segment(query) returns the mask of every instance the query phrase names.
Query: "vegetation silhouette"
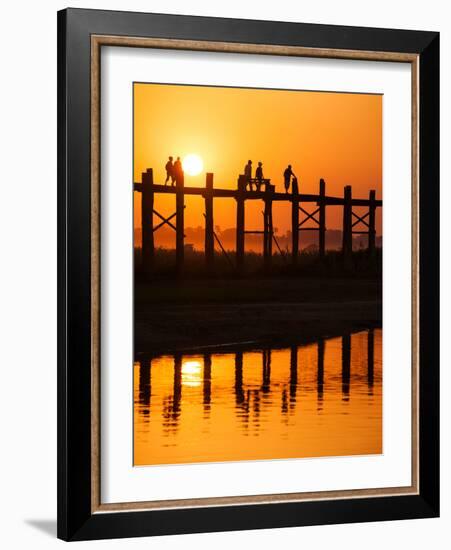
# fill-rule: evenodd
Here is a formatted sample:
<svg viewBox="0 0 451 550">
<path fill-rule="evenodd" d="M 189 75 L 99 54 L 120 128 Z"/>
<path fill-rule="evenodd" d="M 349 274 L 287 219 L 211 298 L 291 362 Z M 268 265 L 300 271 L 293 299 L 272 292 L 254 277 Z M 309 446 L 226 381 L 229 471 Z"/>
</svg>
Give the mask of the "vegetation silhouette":
<svg viewBox="0 0 451 550">
<path fill-rule="evenodd" d="M 382 276 L 382 249 L 377 248 L 374 255 L 369 255 L 366 250 L 356 250 L 352 252 L 350 260 L 345 261 L 341 252 L 337 250 L 330 250 L 320 259 L 316 248 L 299 252 L 298 262 L 295 266 L 288 262 L 286 253 L 277 252 L 273 254 L 270 271 L 264 266 L 262 254 L 251 251 L 245 252 L 244 271 L 239 277 L 265 277 L 284 276 L 306 278 L 316 275 L 329 279 L 334 277 L 365 278 L 378 278 Z M 213 272 L 205 266 L 204 252 L 196 250 L 191 246 L 185 246 L 185 259 L 183 277 L 188 278 L 210 277 L 225 278 L 238 276 L 233 259 L 233 252 L 227 250 L 225 254 L 220 251 L 216 251 L 214 268 Z M 175 249 L 155 248 L 155 267 L 151 277 L 145 274 L 142 268 L 141 248 L 134 248 L 135 276 L 138 281 L 152 280 L 164 277 L 180 276 L 175 263 L 176 253 Z"/>
</svg>

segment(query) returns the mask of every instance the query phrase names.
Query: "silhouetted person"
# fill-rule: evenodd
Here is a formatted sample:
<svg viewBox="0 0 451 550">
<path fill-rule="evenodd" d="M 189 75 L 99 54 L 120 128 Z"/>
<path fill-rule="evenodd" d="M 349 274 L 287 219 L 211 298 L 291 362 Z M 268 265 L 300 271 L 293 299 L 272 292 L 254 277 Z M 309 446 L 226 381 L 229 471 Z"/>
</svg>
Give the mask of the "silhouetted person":
<svg viewBox="0 0 451 550">
<path fill-rule="evenodd" d="M 174 176 L 174 172 L 173 157 L 169 155 L 169 159 L 165 166 L 166 172 L 165 186 L 171 178 L 171 180 L 172 186 L 174 183 L 175 178 Z"/>
<path fill-rule="evenodd" d="M 248 160 L 248 162 L 245 166 L 244 170 L 244 174 L 246 182 L 246 187 L 249 185 L 250 190 L 252 190 L 252 185 L 251 181 L 252 175 L 252 161 L 250 160 Z"/>
<path fill-rule="evenodd" d="M 183 173 L 182 164 L 179 156 L 176 160 L 174 163 L 173 168 L 174 179 L 175 181 L 179 181 L 182 177 Z"/>
<path fill-rule="evenodd" d="M 291 180 L 292 177 L 295 177 L 295 175 L 292 170 L 292 166 L 290 165 L 288 165 L 284 172 L 284 182 L 285 190 L 288 194 Z"/>
<path fill-rule="evenodd" d="M 263 177 L 263 175 L 262 162 L 258 162 L 258 166 L 255 174 L 257 182 L 256 185 L 258 191 L 260 191 L 262 183 Z"/>
</svg>

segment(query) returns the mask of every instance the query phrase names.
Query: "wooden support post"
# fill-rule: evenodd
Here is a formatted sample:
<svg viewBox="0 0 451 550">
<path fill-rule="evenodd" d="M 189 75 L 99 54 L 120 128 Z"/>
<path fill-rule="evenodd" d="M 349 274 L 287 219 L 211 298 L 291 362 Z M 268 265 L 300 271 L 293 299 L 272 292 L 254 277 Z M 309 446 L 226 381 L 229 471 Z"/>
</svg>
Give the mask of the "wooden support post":
<svg viewBox="0 0 451 550">
<path fill-rule="evenodd" d="M 352 252 L 352 190 L 351 186 L 346 186 L 344 189 L 344 195 L 343 218 L 343 254 L 346 259 L 350 259 Z"/>
<path fill-rule="evenodd" d="M 376 207 L 375 204 L 375 190 L 370 190 L 369 197 L 369 213 L 368 226 L 369 224 L 368 233 L 368 252 L 370 256 L 374 256 L 375 252 L 376 237 L 375 220 Z"/>
<path fill-rule="evenodd" d="M 319 190 L 319 197 L 320 195 L 319 204 L 319 253 L 320 259 L 324 259 L 325 255 L 325 248 L 326 226 L 326 218 L 325 187 L 325 183 L 324 179 L 320 179 Z"/>
<path fill-rule="evenodd" d="M 152 169 L 148 169 L 142 175 L 141 218 L 142 216 L 142 265 L 144 272 L 148 274 L 152 271 L 154 263 L 154 244 L 153 221 L 154 198 L 153 183 L 153 173 Z"/>
<path fill-rule="evenodd" d="M 240 175 L 238 179 L 238 190 L 236 199 L 237 203 L 237 211 L 236 234 L 236 263 L 238 272 L 242 273 L 244 266 L 245 228 L 245 201 L 244 197 L 245 193 L 246 179 L 244 175 Z"/>
<path fill-rule="evenodd" d="M 184 259 L 184 210 L 185 206 L 184 203 L 184 176 L 183 172 L 177 177 L 176 184 L 176 268 L 178 273 L 181 273 L 183 269 Z"/>
<path fill-rule="evenodd" d="M 264 200 L 263 223 L 263 253 L 264 267 L 266 271 L 268 264 L 268 204 L 266 200 Z"/>
<path fill-rule="evenodd" d="M 297 264 L 299 252 L 299 196 L 298 198 L 299 190 L 296 181 L 292 186 L 292 261 L 293 265 Z"/>
<path fill-rule="evenodd" d="M 270 199 L 269 197 L 268 218 L 268 266 L 270 265 L 272 257 L 273 235 L 274 231 L 273 224 L 273 215 L 272 206 L 273 202 L 272 197 L 275 191 L 275 185 L 268 185 Z"/>
<path fill-rule="evenodd" d="M 264 265 L 266 272 L 270 269 L 272 254 L 273 227 L 272 204 L 272 196 L 274 192 L 275 187 L 272 185 L 267 185 L 265 190 L 264 207 L 264 224 L 263 245 Z"/>
<path fill-rule="evenodd" d="M 214 233 L 213 210 L 213 173 L 207 173 L 206 176 L 205 205 L 205 260 L 207 271 L 212 271 L 214 260 Z"/>
<path fill-rule="evenodd" d="M 344 400 L 349 400 L 350 383 L 351 369 L 351 338 L 350 334 L 342 336 L 342 392 Z"/>
</svg>

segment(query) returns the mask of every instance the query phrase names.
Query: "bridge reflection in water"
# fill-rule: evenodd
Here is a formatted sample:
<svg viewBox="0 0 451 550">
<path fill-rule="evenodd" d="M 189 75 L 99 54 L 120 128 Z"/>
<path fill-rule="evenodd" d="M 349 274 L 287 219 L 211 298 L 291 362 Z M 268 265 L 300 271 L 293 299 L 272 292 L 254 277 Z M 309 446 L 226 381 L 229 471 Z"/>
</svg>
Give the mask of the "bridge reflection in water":
<svg viewBox="0 0 451 550">
<path fill-rule="evenodd" d="M 312 344 L 281 349 L 267 349 L 198 355 L 174 354 L 136 362 L 134 368 L 134 465 L 314 457 L 382 453 L 382 329 L 374 329 L 316 342 Z"/>
</svg>

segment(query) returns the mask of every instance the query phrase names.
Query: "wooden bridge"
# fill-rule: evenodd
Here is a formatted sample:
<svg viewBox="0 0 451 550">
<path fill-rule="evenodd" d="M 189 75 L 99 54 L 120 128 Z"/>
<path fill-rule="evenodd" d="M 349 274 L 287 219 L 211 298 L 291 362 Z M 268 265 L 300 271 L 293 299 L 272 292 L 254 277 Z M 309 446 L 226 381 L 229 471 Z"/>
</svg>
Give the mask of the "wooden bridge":
<svg viewBox="0 0 451 550">
<path fill-rule="evenodd" d="M 152 273 L 155 256 L 154 233 L 164 225 L 171 227 L 176 233 L 176 265 L 179 272 L 183 271 L 184 257 L 184 225 L 185 195 L 203 196 L 205 203 L 205 260 L 207 269 L 212 270 L 214 263 L 214 247 L 215 237 L 213 215 L 213 200 L 221 198 L 230 198 L 236 200 L 236 270 L 240 273 L 244 270 L 245 237 L 246 233 L 259 233 L 263 235 L 263 255 L 265 268 L 269 269 L 271 264 L 273 240 L 277 245 L 274 233 L 272 207 L 273 203 L 279 201 L 291 203 L 291 224 L 292 232 L 291 261 L 293 265 L 297 264 L 299 252 L 299 231 L 318 231 L 319 258 L 325 258 L 326 206 L 343 206 L 342 247 L 344 257 L 348 259 L 352 252 L 352 234 L 366 234 L 368 238 L 368 253 L 374 255 L 376 238 L 375 221 L 376 208 L 382 207 L 382 200 L 376 200 L 376 190 L 370 190 L 368 199 L 352 198 L 352 186 L 345 186 L 343 197 L 333 197 L 326 195 L 326 182 L 320 178 L 318 194 L 308 194 L 300 193 L 295 183 L 291 193 L 277 192 L 269 180 L 264 180 L 264 190 L 246 190 L 247 181 L 244 175 L 239 175 L 236 189 L 222 189 L 213 187 L 213 173 L 206 173 L 206 187 L 185 187 L 183 173 L 177 180 L 175 186 L 154 184 L 153 171 L 150 167 L 142 176 L 142 181 L 134 183 L 134 190 L 142 193 L 142 258 L 144 270 Z M 247 200 L 262 200 L 264 204 L 263 217 L 263 229 L 259 231 L 245 231 L 245 204 Z M 154 194 L 175 194 L 176 211 L 166 218 L 154 209 Z M 353 209 L 357 207 L 366 207 L 368 212 L 359 216 Z M 161 220 L 157 225 L 153 225 L 154 214 Z M 309 204 L 315 208 L 309 212 L 303 207 Z M 311 228 L 303 225 L 309 221 L 314 224 Z"/>
</svg>

